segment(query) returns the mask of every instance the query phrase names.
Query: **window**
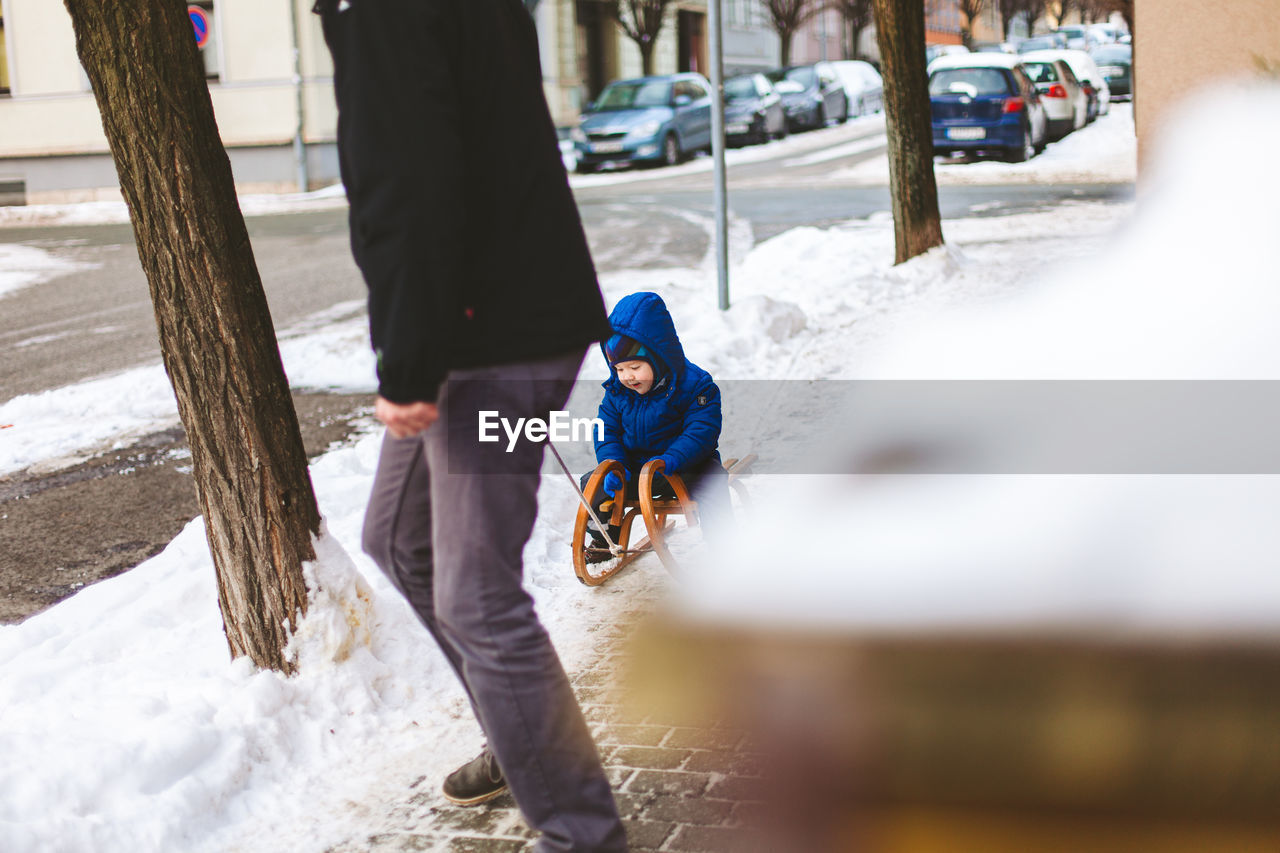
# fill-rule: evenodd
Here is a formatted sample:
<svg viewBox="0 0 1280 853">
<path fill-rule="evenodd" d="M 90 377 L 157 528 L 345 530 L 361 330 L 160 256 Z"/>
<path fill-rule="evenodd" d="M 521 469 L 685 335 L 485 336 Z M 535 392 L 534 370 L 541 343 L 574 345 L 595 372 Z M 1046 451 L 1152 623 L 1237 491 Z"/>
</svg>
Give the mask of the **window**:
<svg viewBox="0 0 1280 853">
<path fill-rule="evenodd" d="M 1052 63 L 1039 63 L 1031 62 L 1023 64 L 1024 69 L 1032 81 L 1037 84 L 1059 82 L 1059 77 L 1057 71 Z"/>
<path fill-rule="evenodd" d="M 649 81 L 641 83 L 615 83 L 605 89 L 596 104 L 596 111 L 613 111 L 644 107 L 667 106 L 671 97 L 671 87 L 669 83 L 658 81 Z"/>
<path fill-rule="evenodd" d="M 188 4 L 188 10 L 198 9 L 202 10 L 208 23 L 208 36 L 205 44 L 200 50 L 201 55 L 204 66 L 206 79 L 213 81 L 220 79 L 220 59 L 221 51 L 218 26 L 214 0 L 197 0 Z"/>
<path fill-rule="evenodd" d="M 4 26 L 3 9 L 0 7 L 0 96 L 6 96 L 11 94 L 8 67 L 6 35 Z"/>
<path fill-rule="evenodd" d="M 959 94 L 973 97 L 1011 94 L 1008 80 L 1002 71 L 992 68 L 961 68 L 937 70 L 930 79 L 929 90 L 931 95 L 940 95 Z"/>
</svg>

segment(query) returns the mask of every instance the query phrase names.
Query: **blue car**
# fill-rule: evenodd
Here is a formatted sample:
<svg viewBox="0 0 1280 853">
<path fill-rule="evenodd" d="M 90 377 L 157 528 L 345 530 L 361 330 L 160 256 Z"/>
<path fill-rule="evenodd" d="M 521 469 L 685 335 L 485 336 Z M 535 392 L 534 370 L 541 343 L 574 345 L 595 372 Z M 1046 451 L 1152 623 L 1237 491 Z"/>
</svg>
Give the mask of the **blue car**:
<svg viewBox="0 0 1280 853">
<path fill-rule="evenodd" d="M 577 156 L 576 170 L 581 173 L 594 172 L 605 164 L 641 163 L 675 165 L 691 152 L 711 148 L 711 86 L 700 74 L 684 73 L 615 81 L 607 86 L 596 101 L 585 110 L 578 125 L 571 133 Z"/>
<path fill-rule="evenodd" d="M 977 155 L 1000 156 L 1012 162 L 1022 162 L 1043 149 L 1047 141 L 1047 116 L 1039 95 L 1017 56 L 986 53 L 975 53 L 941 57 L 929 65 L 929 86 L 932 110 L 932 131 L 935 154 L 948 155 L 959 152 Z"/>
</svg>

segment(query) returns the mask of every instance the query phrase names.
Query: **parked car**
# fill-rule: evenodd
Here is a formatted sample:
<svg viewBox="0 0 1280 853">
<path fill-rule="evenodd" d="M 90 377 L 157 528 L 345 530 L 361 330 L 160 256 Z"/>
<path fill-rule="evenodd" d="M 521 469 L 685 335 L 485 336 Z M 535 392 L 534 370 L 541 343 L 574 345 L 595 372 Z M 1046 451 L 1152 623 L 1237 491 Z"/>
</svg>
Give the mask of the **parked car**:
<svg viewBox="0 0 1280 853">
<path fill-rule="evenodd" d="M 1044 104 L 1049 124 L 1049 136 L 1051 140 L 1059 139 L 1084 126 L 1089 112 L 1088 95 L 1068 64 L 1061 58 L 1061 51 L 1037 51 L 1020 55 L 1024 69 L 1036 87 Z"/>
<path fill-rule="evenodd" d="M 959 44 L 934 44 L 930 45 L 926 45 L 926 63 L 929 64 L 939 57 L 948 55 L 965 54 L 970 52 L 966 46 Z"/>
<path fill-rule="evenodd" d="M 1004 41 L 1006 42 L 983 42 L 974 44 L 972 52 L 1005 53 L 1013 54 L 1017 52 L 1016 45 L 1012 42 Z"/>
<path fill-rule="evenodd" d="M 709 148 L 711 144 L 711 91 L 709 82 L 699 74 L 686 73 L 621 80 L 609 84 L 583 114 L 578 127 L 571 132 L 578 158 L 577 171 L 586 173 L 595 171 L 605 163 L 653 163 L 674 165 L 690 152 Z"/>
<path fill-rule="evenodd" d="M 849 113 L 848 99 L 836 73 L 828 62 L 821 62 L 811 65 L 793 66 L 768 72 L 766 76 L 782 99 L 790 131 L 818 129 L 833 121 L 840 122 L 847 120 Z"/>
<path fill-rule="evenodd" d="M 724 82 L 726 144 L 731 145 L 757 144 L 788 135 L 787 117 L 780 97 L 763 74 L 756 73 L 737 76 Z"/>
<path fill-rule="evenodd" d="M 850 114 L 857 116 L 881 111 L 883 107 L 883 80 L 878 71 L 869 62 L 854 60 L 845 60 L 830 63 L 844 87 L 848 101 Z"/>
<path fill-rule="evenodd" d="M 1113 97 L 1132 97 L 1133 92 L 1132 71 L 1132 46 L 1124 44 L 1102 46 L 1092 51 L 1091 55 L 1108 84 Z"/>
<path fill-rule="evenodd" d="M 1021 54 L 1037 50 L 1052 49 L 1064 49 L 1068 46 L 1066 36 L 1058 32 L 1045 35 L 1037 36 L 1024 39 L 1017 44 L 1017 52 Z"/>
<path fill-rule="evenodd" d="M 1068 50 L 1045 53 L 1052 53 L 1066 63 L 1085 90 L 1089 100 L 1089 113 L 1086 121 L 1092 121 L 1100 115 L 1106 115 L 1110 110 L 1111 93 L 1105 78 L 1091 56 L 1087 53 L 1081 51 Z"/>
<path fill-rule="evenodd" d="M 1086 51 L 1097 44 L 1097 39 L 1090 26 L 1084 25 L 1067 25 L 1058 27 L 1054 32 L 1064 36 L 1066 40 L 1065 49 L 1086 50 Z"/>
<path fill-rule="evenodd" d="M 1013 162 L 1023 161 L 1042 149 L 1047 141 L 1047 117 L 1037 90 L 1023 68 L 1019 57 L 1002 54 L 983 53 L 938 58 L 930 65 L 929 87 L 932 109 L 934 153 L 946 155 L 956 152 L 1002 156 Z"/>
<path fill-rule="evenodd" d="M 1096 45 L 1101 45 L 1115 43 L 1119 41 L 1121 36 L 1125 35 L 1125 31 L 1117 25 L 1108 23 L 1099 23 L 1090 26 L 1090 31 L 1094 37 Z"/>
</svg>

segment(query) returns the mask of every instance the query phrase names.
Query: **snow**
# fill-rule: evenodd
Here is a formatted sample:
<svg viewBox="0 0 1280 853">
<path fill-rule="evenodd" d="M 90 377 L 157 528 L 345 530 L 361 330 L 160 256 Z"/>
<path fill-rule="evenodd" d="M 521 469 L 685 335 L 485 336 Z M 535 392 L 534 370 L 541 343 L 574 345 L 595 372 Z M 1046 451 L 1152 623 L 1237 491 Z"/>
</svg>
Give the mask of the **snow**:
<svg viewBox="0 0 1280 853">
<path fill-rule="evenodd" d="M 300 673 L 289 679 L 228 659 L 202 521 L 194 520 L 160 555 L 15 626 L 0 627 L 0 849 L 7 851 L 261 850 L 321 851 L 375 829 L 418 779 L 429 798 L 443 774 L 474 754 L 481 738 L 453 676 L 402 600 L 360 550 L 360 527 L 381 440 L 371 427 L 351 444 L 315 459 L 310 470 L 326 525 L 307 573 L 314 601 L 294 640 Z M 1275 138 L 1280 88 L 1200 104 L 1155 168 L 1151 188 L 1136 215 L 1131 204 L 1076 203 L 1038 212 L 945 222 L 948 246 L 893 268 L 892 223 L 884 214 L 826 229 L 799 228 L 752 247 L 748 228 L 734 230 L 733 309 L 716 312 L 712 267 L 621 272 L 603 277 L 608 302 L 640 288 L 660 291 L 669 304 L 690 356 L 720 379 L 904 377 L 1273 377 L 1276 255 L 1276 181 L 1263 140 Z M 1280 604 L 1276 478 L 1072 477 L 769 477 L 753 483 L 756 512 L 732 561 L 710 566 L 678 591 L 683 612 L 698 619 L 918 632 L 943 627 L 1108 629 L 1174 633 L 1275 630 Z M 0 405 L 0 471 L 52 462 L 172 421 L 172 395 L 157 365 Z M 539 490 L 539 517 L 525 552 L 526 584 L 569 671 L 600 652 L 593 629 L 668 592 L 666 573 L 649 559 L 597 589 L 574 580 L 565 542 L 577 499 L 560 477 L 548 474 Z M 373 367 L 359 310 L 348 304 L 282 334 L 285 367 L 294 385 L 368 390 Z M 751 446 L 750 425 L 729 423 L 721 447 L 732 455 Z M 1239 156 L 1210 163 L 1200 154 L 1229 132 Z M 582 378 L 601 377 L 605 368 L 589 357 Z"/>
<path fill-rule="evenodd" d="M 0 299 L 20 289 L 45 282 L 66 274 L 89 268 L 88 264 L 75 262 L 58 257 L 47 251 L 33 246 L 0 243 Z M 8 209 L 0 206 L 0 211 Z"/>
<path fill-rule="evenodd" d="M 1048 146 L 1042 153 L 1023 163 L 1006 163 L 989 160 L 977 162 L 958 162 L 940 158 L 936 161 L 935 172 L 939 186 L 984 184 L 1085 183 L 1124 183 L 1135 181 L 1137 162 L 1132 103 L 1112 103 L 1109 114 L 1101 116 L 1093 123 Z M 888 183 L 889 169 L 887 155 L 874 158 L 836 172 L 832 178 L 857 184 L 882 185 Z"/>
<path fill-rule="evenodd" d="M 50 470 L 68 466 L 107 448 L 124 446 L 139 437 L 178 423 L 177 404 L 164 369 L 156 363 L 37 394 L 18 396 L 0 404 L 0 422 L 7 425 L 0 447 L 0 475 L 27 468 Z M 367 321 L 362 314 L 364 301 L 356 301 L 326 311 L 280 334 L 280 350 L 291 386 L 355 393 L 374 391 L 374 358 L 368 347 Z M 360 311 L 356 317 L 333 320 Z"/>
<path fill-rule="evenodd" d="M 75 225 L 117 224 L 130 222 L 127 205 L 123 200 L 16 206 L 0 206 L 0 228 L 16 226 Z M 251 216 L 341 208 L 346 206 L 345 188 L 339 183 L 312 192 L 276 194 L 248 194 L 238 197 L 241 210 L 245 216 Z"/>
</svg>

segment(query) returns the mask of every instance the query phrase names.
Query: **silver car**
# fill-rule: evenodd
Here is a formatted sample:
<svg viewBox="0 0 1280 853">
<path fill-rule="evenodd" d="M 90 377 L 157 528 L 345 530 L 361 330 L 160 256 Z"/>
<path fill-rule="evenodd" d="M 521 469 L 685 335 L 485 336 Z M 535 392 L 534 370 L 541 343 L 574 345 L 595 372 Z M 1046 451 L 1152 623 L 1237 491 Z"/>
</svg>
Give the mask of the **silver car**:
<svg viewBox="0 0 1280 853">
<path fill-rule="evenodd" d="M 1069 65 L 1062 59 L 1060 50 L 1028 52 L 1020 56 L 1024 69 L 1035 85 L 1047 112 L 1049 123 L 1049 137 L 1055 141 L 1084 126 L 1088 117 L 1088 97 L 1083 87 Z"/>
</svg>

